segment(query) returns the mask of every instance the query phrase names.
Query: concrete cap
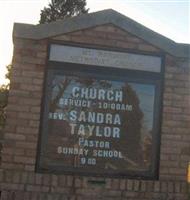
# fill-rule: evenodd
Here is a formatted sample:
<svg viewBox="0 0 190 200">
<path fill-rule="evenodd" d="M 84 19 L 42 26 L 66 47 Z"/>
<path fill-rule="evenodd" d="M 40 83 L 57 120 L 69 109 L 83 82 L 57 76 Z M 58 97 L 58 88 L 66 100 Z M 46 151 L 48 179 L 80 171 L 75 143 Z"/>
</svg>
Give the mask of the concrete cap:
<svg viewBox="0 0 190 200">
<path fill-rule="evenodd" d="M 133 20 L 121 14 L 116 11 L 111 9 L 105 10 L 93 13 L 85 14 L 75 17 L 63 20 L 59 20 L 48 24 L 42 24 L 36 25 L 17 23 L 14 24 L 13 37 L 19 38 L 34 39 L 38 40 L 47 38 L 51 38 L 60 35 L 89 28 L 106 24 L 112 24 L 140 38 L 157 47 L 170 54 L 174 56 L 179 57 L 190 58 L 190 45 L 188 44 L 177 43 L 172 40 L 165 37 L 153 31 Z"/>
</svg>

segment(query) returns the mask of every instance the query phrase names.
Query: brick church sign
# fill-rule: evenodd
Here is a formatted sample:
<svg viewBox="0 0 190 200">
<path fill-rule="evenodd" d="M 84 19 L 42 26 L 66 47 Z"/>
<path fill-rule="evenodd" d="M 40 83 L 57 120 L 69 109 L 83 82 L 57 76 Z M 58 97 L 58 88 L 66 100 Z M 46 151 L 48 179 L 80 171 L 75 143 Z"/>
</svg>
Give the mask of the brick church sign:
<svg viewBox="0 0 190 200">
<path fill-rule="evenodd" d="M 189 45 L 177 43 L 156 33 L 151 30 L 113 10 L 109 9 L 94 13 L 86 14 L 48 24 L 38 25 L 15 23 L 13 34 L 14 49 L 8 105 L 6 111 L 7 116 L 2 145 L 0 169 L 0 200 L 78 199 L 88 200 L 93 199 L 121 199 L 140 200 L 144 199 L 159 200 L 188 200 L 187 169 L 190 158 L 190 108 L 190 87 Z"/>
</svg>

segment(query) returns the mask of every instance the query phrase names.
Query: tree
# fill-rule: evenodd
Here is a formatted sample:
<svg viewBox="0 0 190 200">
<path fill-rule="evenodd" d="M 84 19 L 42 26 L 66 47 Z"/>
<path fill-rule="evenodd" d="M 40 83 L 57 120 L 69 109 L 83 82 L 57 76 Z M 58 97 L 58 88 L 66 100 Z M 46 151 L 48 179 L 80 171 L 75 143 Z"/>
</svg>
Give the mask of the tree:
<svg viewBox="0 0 190 200">
<path fill-rule="evenodd" d="M 44 8 L 45 9 L 41 10 L 40 19 L 39 23 L 42 24 L 49 23 L 55 21 L 59 19 L 64 19 L 70 17 L 76 16 L 85 13 L 87 13 L 89 9 L 86 9 L 86 0 L 51 0 L 51 3 L 48 4 L 48 7 L 44 7 Z"/>
<path fill-rule="evenodd" d="M 4 127 L 6 118 L 5 110 L 7 105 L 8 99 L 8 95 L 10 82 L 1 86 L 0 87 L 0 129 L 2 129 Z M 12 65 L 11 64 L 6 67 L 7 68 L 7 72 L 5 76 L 6 78 L 6 79 L 10 80 L 11 72 Z"/>
<path fill-rule="evenodd" d="M 0 92 L 0 129 L 2 129 L 4 127 L 5 123 L 6 116 L 5 113 L 5 109 L 7 105 L 8 93 L 8 89 L 6 87 L 2 86 L 1 85 Z"/>
</svg>

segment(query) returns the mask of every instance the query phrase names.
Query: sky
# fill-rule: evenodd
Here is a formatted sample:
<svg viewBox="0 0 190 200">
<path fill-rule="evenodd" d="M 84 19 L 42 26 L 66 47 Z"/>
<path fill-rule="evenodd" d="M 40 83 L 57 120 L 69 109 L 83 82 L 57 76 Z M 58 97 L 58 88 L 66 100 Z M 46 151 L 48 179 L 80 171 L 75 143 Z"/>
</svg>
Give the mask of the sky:
<svg viewBox="0 0 190 200">
<path fill-rule="evenodd" d="M 111 8 L 125 15 L 149 28 L 177 42 L 182 43 L 190 43 L 190 0 L 87 0 L 87 8 L 90 8 L 89 12 L 93 12 L 105 9 Z M 50 0 L 0 0 L 0 85 L 6 83 L 5 76 L 6 70 L 6 66 L 11 63 L 13 50 L 12 35 L 14 21 L 15 22 L 31 24 L 38 24 L 40 17 L 40 11 L 46 6 L 47 6 Z"/>
</svg>

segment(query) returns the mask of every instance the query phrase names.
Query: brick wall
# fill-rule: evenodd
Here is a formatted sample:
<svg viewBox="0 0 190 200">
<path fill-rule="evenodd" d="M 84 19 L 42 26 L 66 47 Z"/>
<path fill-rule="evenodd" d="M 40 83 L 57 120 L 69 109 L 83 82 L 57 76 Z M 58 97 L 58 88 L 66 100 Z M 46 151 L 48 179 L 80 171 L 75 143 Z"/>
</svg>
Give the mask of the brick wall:
<svg viewBox="0 0 190 200">
<path fill-rule="evenodd" d="M 186 182 L 186 171 L 188 162 L 190 159 L 190 89 L 190 68 L 187 60 L 180 58 L 176 58 L 166 54 L 165 69 L 165 85 L 163 99 L 163 109 L 161 135 L 160 172 L 159 181 L 132 180 L 126 179 L 99 178 L 89 177 L 46 174 L 41 174 L 35 173 L 35 166 L 37 150 L 37 144 L 39 136 L 39 125 L 44 75 L 46 64 L 48 40 L 31 40 L 19 38 L 14 38 L 14 46 L 13 67 L 11 81 L 11 85 L 7 110 L 7 122 L 4 134 L 2 158 L 1 162 L 0 173 L 1 200 L 81 200 L 149 200 L 186 200 L 188 197 L 188 188 Z M 136 37 L 129 34 L 118 28 L 108 24 L 109 25 L 100 26 L 51 38 L 53 40 L 90 44 L 96 47 L 102 46 L 107 47 L 122 48 L 150 52 L 161 52 L 163 51 Z"/>
</svg>

